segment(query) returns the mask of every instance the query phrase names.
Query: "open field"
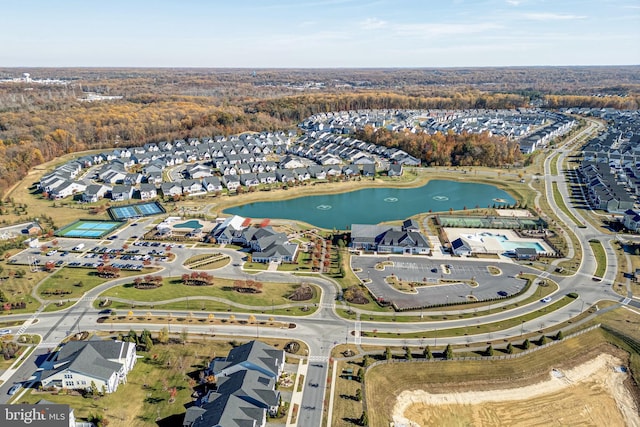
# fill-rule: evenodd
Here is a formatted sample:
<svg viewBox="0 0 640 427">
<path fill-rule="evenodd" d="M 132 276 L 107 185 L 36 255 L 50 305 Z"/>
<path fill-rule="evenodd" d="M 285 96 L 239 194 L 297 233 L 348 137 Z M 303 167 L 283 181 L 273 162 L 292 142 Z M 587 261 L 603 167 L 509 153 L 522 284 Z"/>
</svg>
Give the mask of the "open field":
<svg viewBox="0 0 640 427">
<path fill-rule="evenodd" d="M 614 368 L 621 365 L 621 360 L 605 353 L 598 356 L 591 360 L 566 371 L 551 371 L 548 379 L 529 386 L 511 389 L 432 394 L 420 391 L 404 391 L 399 397 L 393 414 L 394 420 L 410 420 L 421 426 L 463 425 L 492 426 L 500 424 L 514 426 L 560 425 L 565 426 L 599 425 L 618 426 L 640 426 L 640 420 L 635 403 L 625 387 L 626 374 L 614 371 Z"/>
<path fill-rule="evenodd" d="M 640 322 L 640 316 L 630 310 L 616 309 L 598 317 L 594 322 L 602 321 L 603 325 L 631 333 L 629 339 L 621 340 L 600 328 L 518 358 L 507 360 L 455 361 L 424 363 L 397 363 L 380 365 L 368 370 L 365 383 L 369 421 L 372 426 L 388 426 L 398 396 L 404 391 L 423 390 L 429 394 L 521 388 L 547 380 L 552 367 L 565 372 L 606 352 L 620 359 L 620 364 L 630 367 L 632 375 L 637 376 L 639 355 L 636 350 L 629 354 L 620 348 L 632 349 L 640 338 L 639 328 L 628 326 Z M 473 425 L 473 419 L 464 418 L 478 413 L 481 421 L 494 414 L 515 419 L 515 415 L 516 407 L 505 415 L 503 407 L 497 406 L 489 412 L 477 410 L 468 406 L 457 406 L 456 416 L 460 415 L 459 424 L 455 424 L 457 418 L 446 418 L 452 415 L 449 407 L 435 413 L 433 407 L 424 409 L 441 422 L 433 425 Z M 585 389 L 577 392 L 587 399 L 582 406 L 592 404 L 598 407 L 590 393 Z M 624 383 L 634 396 L 640 396 L 639 392 L 633 381 L 629 380 Z M 493 422 L 479 425 L 499 425 L 497 418 L 487 418 Z M 549 425 L 547 417 L 540 423 L 523 425 Z M 566 414 L 556 413 L 556 419 L 562 419 Z M 568 425 L 560 422 L 554 425 Z M 582 416 L 592 416 L 584 412 Z M 608 343 L 615 342 L 615 347 Z"/>
</svg>

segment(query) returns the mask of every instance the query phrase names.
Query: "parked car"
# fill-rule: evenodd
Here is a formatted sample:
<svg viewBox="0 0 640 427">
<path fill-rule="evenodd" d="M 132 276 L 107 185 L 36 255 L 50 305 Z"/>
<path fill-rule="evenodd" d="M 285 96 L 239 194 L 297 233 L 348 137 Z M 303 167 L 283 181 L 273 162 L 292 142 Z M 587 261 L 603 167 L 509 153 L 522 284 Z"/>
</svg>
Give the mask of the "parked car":
<svg viewBox="0 0 640 427">
<path fill-rule="evenodd" d="M 15 383 L 8 391 L 8 395 L 14 395 L 22 386 L 22 384 L 20 383 Z"/>
</svg>

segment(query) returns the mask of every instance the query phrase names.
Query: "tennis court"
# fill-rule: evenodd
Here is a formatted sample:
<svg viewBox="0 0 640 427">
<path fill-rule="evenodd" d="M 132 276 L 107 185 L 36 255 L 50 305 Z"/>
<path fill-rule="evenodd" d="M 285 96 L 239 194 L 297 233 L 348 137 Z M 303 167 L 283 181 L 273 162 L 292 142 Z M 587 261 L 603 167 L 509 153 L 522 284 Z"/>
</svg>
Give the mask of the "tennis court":
<svg viewBox="0 0 640 427">
<path fill-rule="evenodd" d="M 498 217 L 488 216 L 483 217 L 463 216 L 448 216 L 442 215 L 437 217 L 439 224 L 444 227 L 455 228 L 483 228 L 506 229 L 535 229 L 546 225 L 541 219 L 523 218 Z"/>
<path fill-rule="evenodd" d="M 157 202 L 150 202 L 148 203 L 143 203 L 126 205 L 108 208 L 108 212 L 112 219 L 117 220 L 124 220 L 128 219 L 148 216 L 165 213 L 165 209 Z"/>
<path fill-rule="evenodd" d="M 115 230 L 125 223 L 118 221 L 78 220 L 56 231 L 54 235 L 60 237 L 101 238 Z"/>
</svg>

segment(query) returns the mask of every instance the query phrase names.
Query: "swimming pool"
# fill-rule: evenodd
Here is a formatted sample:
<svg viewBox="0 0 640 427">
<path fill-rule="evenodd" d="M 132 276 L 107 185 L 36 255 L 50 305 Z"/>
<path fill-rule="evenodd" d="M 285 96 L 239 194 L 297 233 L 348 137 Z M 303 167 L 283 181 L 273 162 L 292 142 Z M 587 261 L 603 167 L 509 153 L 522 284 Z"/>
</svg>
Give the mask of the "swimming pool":
<svg viewBox="0 0 640 427">
<path fill-rule="evenodd" d="M 174 228 L 185 228 L 198 229 L 203 228 L 203 225 L 197 220 L 189 220 L 189 221 L 182 223 L 174 225 Z"/>
<path fill-rule="evenodd" d="M 516 248 L 530 248 L 535 250 L 539 253 L 545 253 L 546 251 L 540 243 L 536 242 L 524 242 L 522 241 L 514 242 L 507 240 L 500 242 L 501 246 L 507 251 L 515 251 Z"/>
<path fill-rule="evenodd" d="M 537 242 L 533 241 L 510 241 L 507 236 L 500 234 L 495 234 L 488 232 L 483 232 L 478 235 L 485 237 L 490 237 L 496 240 L 502 247 L 505 251 L 509 251 L 513 252 L 517 248 L 530 248 L 535 250 L 539 253 L 543 253 L 547 252 L 543 245 Z"/>
</svg>

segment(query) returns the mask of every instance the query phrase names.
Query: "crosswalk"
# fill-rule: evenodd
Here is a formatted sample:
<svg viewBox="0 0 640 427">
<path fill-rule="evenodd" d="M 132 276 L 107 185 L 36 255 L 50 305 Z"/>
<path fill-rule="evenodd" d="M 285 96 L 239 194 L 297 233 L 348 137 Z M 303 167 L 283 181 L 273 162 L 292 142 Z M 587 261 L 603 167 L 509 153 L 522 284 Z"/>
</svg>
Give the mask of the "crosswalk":
<svg viewBox="0 0 640 427">
<path fill-rule="evenodd" d="M 42 305 L 37 311 L 33 313 L 29 319 L 23 323 L 16 333 L 15 337 L 16 341 L 27 329 L 35 320 L 38 316 L 44 309 L 46 305 Z"/>
<path fill-rule="evenodd" d="M 315 355 L 313 355 L 308 357 L 308 361 L 310 362 L 321 363 L 326 363 L 329 361 L 329 357 L 325 356 Z"/>
<path fill-rule="evenodd" d="M 361 343 L 361 323 L 360 321 L 356 321 L 355 323 L 354 336 L 354 344 L 356 345 L 360 345 Z"/>
<path fill-rule="evenodd" d="M 626 299 L 625 297 L 621 303 L 623 305 L 628 305 L 630 301 L 631 303 L 631 299 L 630 297 L 626 297 Z"/>
</svg>

